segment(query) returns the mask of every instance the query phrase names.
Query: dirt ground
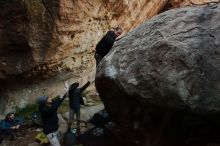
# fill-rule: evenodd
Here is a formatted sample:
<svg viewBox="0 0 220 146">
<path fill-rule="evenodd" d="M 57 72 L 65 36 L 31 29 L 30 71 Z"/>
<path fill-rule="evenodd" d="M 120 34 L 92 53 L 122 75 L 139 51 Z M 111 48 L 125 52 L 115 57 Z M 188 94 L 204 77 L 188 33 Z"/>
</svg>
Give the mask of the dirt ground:
<svg viewBox="0 0 220 146">
<path fill-rule="evenodd" d="M 1 146 L 29 146 L 27 145 L 36 141 L 35 139 L 36 135 L 40 132 L 35 129 L 31 129 L 26 127 L 24 127 L 22 128 L 18 131 L 19 136 L 15 138 L 17 139 L 13 140 L 10 140 L 6 137 L 0 145 Z"/>
</svg>

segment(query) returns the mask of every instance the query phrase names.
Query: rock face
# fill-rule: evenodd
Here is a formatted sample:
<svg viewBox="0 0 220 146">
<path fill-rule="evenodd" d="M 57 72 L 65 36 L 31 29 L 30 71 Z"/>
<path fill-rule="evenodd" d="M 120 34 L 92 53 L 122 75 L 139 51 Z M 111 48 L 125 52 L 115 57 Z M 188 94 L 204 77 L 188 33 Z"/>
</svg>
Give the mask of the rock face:
<svg viewBox="0 0 220 146">
<path fill-rule="evenodd" d="M 0 3 L 1 14 L 0 12 L 0 76 L 2 93 L 0 91 L 1 101 L 0 111 L 4 110 L 6 105 L 18 105 L 26 105 L 22 103 L 32 102 L 34 97 L 43 94 L 45 88 L 51 91 L 54 83 L 62 83 L 67 79 L 71 78 L 80 82 L 93 81 L 95 77 L 95 68 L 94 51 L 95 45 L 109 28 L 119 25 L 123 25 L 125 32 L 129 30 L 146 19 L 160 12 L 168 1 L 162 1 L 148 2 L 147 0 L 135 1 L 97 0 L 93 1 L 77 0 L 55 0 L 51 1 L 43 0 L 2 0 Z M 53 78 L 50 84 L 41 82 L 59 75 L 60 77 Z M 24 90 L 29 90 L 33 93 L 30 94 Z M 52 94 L 49 92 L 45 91 L 45 94 Z M 45 85 L 38 85 L 39 82 Z M 133 9 L 138 10 L 134 13 Z M 15 87 L 16 83 L 19 87 Z M 5 87 L 9 87 L 6 91 Z M 32 84 L 35 84 L 33 89 Z M 59 89 L 55 92 L 58 93 Z M 57 86 L 56 88 L 61 88 Z M 33 94 L 35 92 L 38 94 Z"/>
<path fill-rule="evenodd" d="M 166 5 L 167 1 L 161 1 L 149 2 L 146 0 L 142 0 L 138 2 L 134 1 L 108 1 L 98 0 L 90 2 L 78 0 L 74 1 L 70 0 L 55 0 L 51 2 L 44 0 L 32 0 L 28 1 L 18 0 L 1 1 L 0 30 L 1 38 L 0 36 L 1 64 L 0 79 L 10 79 L 13 77 L 31 78 L 35 77 L 46 79 L 63 71 L 70 70 L 75 71 L 74 75 L 79 77 L 81 72 L 90 72 L 93 67 L 93 51 L 96 43 L 110 27 L 121 25 L 125 28 L 125 31 L 130 29 L 150 17 L 158 13 Z M 137 9 L 136 13 L 132 13 L 134 9 Z"/>
<path fill-rule="evenodd" d="M 151 19 L 130 32 L 114 45 L 112 50 L 109 53 L 102 61 L 98 69 L 96 77 L 96 86 L 105 105 L 107 110 L 112 114 L 118 124 L 122 127 L 123 135 L 126 139 L 131 141 L 132 145 L 145 146 L 185 145 L 190 144 L 195 145 L 205 145 L 210 136 L 220 135 L 219 131 L 220 113 L 220 25 L 220 4 L 209 4 L 211 5 L 198 6 L 176 9 L 165 12 Z M 196 141 L 190 140 L 196 137 L 201 140 L 199 144 Z M 206 139 L 202 139 L 205 135 Z"/>
<path fill-rule="evenodd" d="M 95 72 L 94 49 L 96 44 L 108 29 L 121 24 L 126 32 L 130 30 L 147 19 L 161 12 L 174 7 L 180 7 L 195 4 L 201 4 L 205 2 L 212 2 L 217 0 L 196 0 L 198 3 L 190 2 L 195 0 L 156 0 L 152 1 L 146 0 L 119 0 L 96 0 L 92 1 L 78 0 L 55 0 L 51 1 L 45 0 L 0 0 L 0 7 L 1 11 L 0 16 L 0 72 L 1 88 L 4 93 L 0 93 L 0 97 L 1 104 L 6 105 L 17 103 L 17 105 L 26 105 L 22 103 L 32 102 L 33 98 L 44 93 L 44 87 L 51 91 L 54 82 L 61 84 L 67 79 L 72 78 L 81 82 L 91 81 L 94 80 Z M 53 78 L 52 84 L 42 83 L 42 80 L 50 79 L 59 75 L 61 77 Z M 32 93 L 37 92 L 37 94 L 30 94 L 25 91 L 31 89 Z M 32 88 L 33 83 L 37 83 L 33 86 L 37 88 Z M 0 106 L 0 111 L 5 109 Z M 20 87 L 14 87 L 17 83 Z M 46 91 L 45 94 L 52 94 Z M 44 85 L 38 85 L 39 82 Z M 61 88 L 57 86 L 56 88 Z"/>
<path fill-rule="evenodd" d="M 217 3 L 220 1 L 218 0 L 172 0 L 167 3 L 169 3 L 168 6 L 172 8 L 176 8 L 181 7 L 192 5 L 198 5 L 212 3 Z"/>
</svg>

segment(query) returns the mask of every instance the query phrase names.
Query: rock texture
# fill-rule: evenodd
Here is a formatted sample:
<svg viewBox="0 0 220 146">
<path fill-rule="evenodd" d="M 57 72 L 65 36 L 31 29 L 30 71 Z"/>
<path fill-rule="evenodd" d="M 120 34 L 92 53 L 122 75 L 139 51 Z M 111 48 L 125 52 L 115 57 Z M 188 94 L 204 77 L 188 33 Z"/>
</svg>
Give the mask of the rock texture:
<svg viewBox="0 0 220 146">
<path fill-rule="evenodd" d="M 148 2 L 147 0 L 135 1 L 130 1 L 124 0 L 120 1 L 110 0 L 112 1 L 100 0 L 91 1 L 79 0 L 55 0 L 51 1 L 43 0 L 1 0 L 0 5 L 1 12 L 0 17 L 0 79 L 3 84 L 1 84 L 3 91 L 0 100 L 3 105 L 15 106 L 15 102 L 22 106 L 31 101 L 32 102 L 33 98 L 44 93 L 52 95 L 50 90 L 56 91 L 57 94 L 59 90 L 55 90 L 53 84 L 58 82 L 59 85 L 69 78 L 80 81 L 82 83 L 88 80 L 93 81 L 95 76 L 95 70 L 94 51 L 95 45 L 108 29 L 114 26 L 123 25 L 126 32 L 146 19 L 155 15 L 161 11 L 168 1 L 162 1 Z M 41 80 L 52 79 L 54 80 L 46 82 Z M 1 106 L 2 111 L 5 107 Z M 138 10 L 134 13 L 134 9 Z M 60 89 L 60 86 L 55 87 Z M 27 89 L 31 92 L 26 92 Z M 17 86 L 14 84 L 20 84 Z M 10 89 L 5 89 L 7 87 Z"/>
<path fill-rule="evenodd" d="M 6 79 L 20 76 L 24 78 L 30 78 L 37 77 L 46 79 L 63 71 L 67 70 L 71 70 L 75 71 L 74 75 L 76 76 L 83 72 L 90 71 L 93 66 L 93 52 L 95 43 L 100 39 L 108 28 L 119 25 L 119 24 L 124 26 L 125 30 L 128 30 L 140 23 L 144 20 L 158 13 L 164 6 L 168 2 L 164 1 L 149 2 L 146 0 L 142 0 L 138 2 L 134 1 L 107 1 L 97 0 L 92 2 L 77 0 L 78 1 L 67 0 L 61 1 L 57 0 L 53 1 L 38 0 L 22 1 L 16 0 L 14 1 L 3 1 L 1 5 L 2 12 L 0 16 L 0 32 L 1 36 L 0 40 L 1 44 L 0 48 L 1 52 L 1 70 L 0 79 Z M 132 13 L 134 9 L 137 9 L 136 13 Z"/>
<path fill-rule="evenodd" d="M 113 48 L 100 64 L 96 78 L 96 86 L 104 103 L 106 108 L 113 116 L 118 124 L 122 127 L 125 138 L 131 141 L 131 145 L 146 146 L 185 145 L 189 144 L 194 145 L 205 145 L 204 140 L 209 140 L 210 136 L 220 136 L 219 130 L 220 114 L 220 25 L 220 4 L 211 4 L 209 5 L 197 6 L 167 11 L 151 19 L 130 32 L 114 45 Z M 196 137 L 200 139 L 200 143 L 190 140 Z"/>
<path fill-rule="evenodd" d="M 175 8 L 188 6 L 191 5 L 199 5 L 211 3 L 217 3 L 220 1 L 218 0 L 170 0 L 168 5 L 172 7 L 171 8 L 175 7 Z"/>
<path fill-rule="evenodd" d="M 152 1 L 148 0 L 119 0 L 96 0 L 92 1 L 80 0 L 55 0 L 51 1 L 45 0 L 0 0 L 0 6 L 1 11 L 0 16 L 0 72 L 1 88 L 3 92 L 0 99 L 3 106 L 0 106 L 1 111 L 5 109 L 5 105 L 13 106 L 17 103 L 22 106 L 31 101 L 32 102 L 33 98 L 43 93 L 53 95 L 47 91 L 54 90 L 54 81 L 59 85 L 69 78 L 83 82 L 88 80 L 93 81 L 95 74 L 95 62 L 93 57 L 95 45 L 108 29 L 121 24 L 126 32 L 132 29 L 145 20 L 161 12 L 171 8 L 195 4 L 197 3 L 184 3 L 195 0 L 156 0 Z M 207 2 L 213 2 L 217 0 L 196 0 L 200 4 Z M 46 82 L 41 80 L 47 80 L 52 78 L 54 80 Z M 25 91 L 30 90 L 31 94 Z M 19 83 L 19 87 L 14 85 Z M 55 87 L 60 89 L 60 86 Z"/>
</svg>

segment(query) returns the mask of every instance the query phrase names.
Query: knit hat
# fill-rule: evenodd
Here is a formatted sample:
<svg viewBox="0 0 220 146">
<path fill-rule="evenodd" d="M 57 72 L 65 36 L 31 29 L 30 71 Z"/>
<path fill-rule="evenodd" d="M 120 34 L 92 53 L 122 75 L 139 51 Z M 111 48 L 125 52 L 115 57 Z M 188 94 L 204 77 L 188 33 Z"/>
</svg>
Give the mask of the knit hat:
<svg viewBox="0 0 220 146">
<path fill-rule="evenodd" d="M 47 102 L 48 96 L 42 95 L 44 96 L 39 96 L 37 99 L 37 103 L 43 105 L 41 104 L 45 104 Z"/>
</svg>

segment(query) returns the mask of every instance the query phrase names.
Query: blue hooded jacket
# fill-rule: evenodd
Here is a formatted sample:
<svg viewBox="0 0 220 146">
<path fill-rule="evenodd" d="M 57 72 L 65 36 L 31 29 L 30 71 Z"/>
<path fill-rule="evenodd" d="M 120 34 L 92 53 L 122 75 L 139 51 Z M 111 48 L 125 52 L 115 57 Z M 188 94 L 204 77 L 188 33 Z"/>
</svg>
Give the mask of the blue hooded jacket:
<svg viewBox="0 0 220 146">
<path fill-rule="evenodd" d="M 0 121 L 0 131 L 5 130 L 12 129 L 10 128 L 17 125 L 21 125 L 23 122 L 24 121 L 22 117 L 17 117 L 13 119 L 9 119 L 9 117 L 8 119 L 9 115 L 8 113 L 5 119 Z"/>
</svg>

